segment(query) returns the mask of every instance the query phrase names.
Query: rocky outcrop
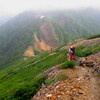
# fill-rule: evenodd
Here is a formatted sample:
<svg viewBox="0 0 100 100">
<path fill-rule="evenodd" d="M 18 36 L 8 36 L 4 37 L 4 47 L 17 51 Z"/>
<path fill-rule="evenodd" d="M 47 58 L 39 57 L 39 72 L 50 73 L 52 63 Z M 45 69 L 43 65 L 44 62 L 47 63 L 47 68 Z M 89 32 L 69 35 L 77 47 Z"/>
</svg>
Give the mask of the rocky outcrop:
<svg viewBox="0 0 100 100">
<path fill-rule="evenodd" d="M 85 66 L 90 67 L 92 73 L 94 73 L 96 75 L 100 74 L 100 52 L 98 53 L 97 53 L 93 55 L 91 55 L 87 57 L 85 57 L 78 59 L 78 65 L 81 66 L 85 67 L 87 67 Z"/>
</svg>

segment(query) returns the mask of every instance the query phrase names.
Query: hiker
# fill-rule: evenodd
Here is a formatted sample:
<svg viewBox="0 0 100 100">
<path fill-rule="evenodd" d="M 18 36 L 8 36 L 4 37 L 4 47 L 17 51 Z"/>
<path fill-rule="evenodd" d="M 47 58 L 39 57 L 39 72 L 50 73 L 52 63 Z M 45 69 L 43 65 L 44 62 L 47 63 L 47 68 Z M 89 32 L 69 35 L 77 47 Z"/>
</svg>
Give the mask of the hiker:
<svg viewBox="0 0 100 100">
<path fill-rule="evenodd" d="M 76 60 L 75 59 L 75 47 L 73 46 L 72 45 L 69 49 L 69 53 L 70 61 Z"/>
<path fill-rule="evenodd" d="M 53 50 L 51 47 L 50 51 L 52 52 Z"/>
<path fill-rule="evenodd" d="M 59 53 L 60 49 L 60 48 L 58 48 L 57 50 Z"/>
</svg>

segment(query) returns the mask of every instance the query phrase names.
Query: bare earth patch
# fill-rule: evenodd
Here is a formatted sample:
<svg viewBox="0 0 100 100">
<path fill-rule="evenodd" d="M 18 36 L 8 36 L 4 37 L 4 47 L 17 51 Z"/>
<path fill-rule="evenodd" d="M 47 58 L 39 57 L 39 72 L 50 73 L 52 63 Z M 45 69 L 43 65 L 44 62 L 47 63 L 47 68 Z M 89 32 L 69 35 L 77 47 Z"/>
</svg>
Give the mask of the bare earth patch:
<svg viewBox="0 0 100 100">
<path fill-rule="evenodd" d="M 26 51 L 25 50 L 24 56 L 30 57 L 34 56 L 34 52 L 32 46 L 29 46 Z"/>
<path fill-rule="evenodd" d="M 49 50 L 53 47 L 50 46 L 43 40 L 40 41 L 37 36 L 35 32 L 34 35 L 35 41 L 34 46 L 37 50 L 44 51 Z"/>
</svg>

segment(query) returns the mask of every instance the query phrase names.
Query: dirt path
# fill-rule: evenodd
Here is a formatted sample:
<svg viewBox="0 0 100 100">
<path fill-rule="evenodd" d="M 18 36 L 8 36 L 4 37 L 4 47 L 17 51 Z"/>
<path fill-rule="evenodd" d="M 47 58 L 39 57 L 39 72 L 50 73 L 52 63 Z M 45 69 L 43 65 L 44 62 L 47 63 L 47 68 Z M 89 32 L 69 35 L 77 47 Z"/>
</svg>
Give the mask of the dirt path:
<svg viewBox="0 0 100 100">
<path fill-rule="evenodd" d="M 88 90 L 89 96 L 88 100 L 100 100 L 100 78 L 96 76 L 91 72 L 91 68 L 86 67 L 84 68 L 80 67 L 82 68 L 79 67 L 78 69 L 79 69 L 77 72 L 77 73 L 80 77 L 80 79 L 85 81 L 88 83 L 86 83 L 89 88 Z"/>
<path fill-rule="evenodd" d="M 89 100 L 100 100 L 100 77 L 95 76 L 93 73 L 89 72 L 90 78 L 91 78 L 90 81 L 90 88 L 91 98 L 90 96 Z"/>
<path fill-rule="evenodd" d="M 63 69 L 59 69 L 55 70 L 56 68 L 56 65 L 54 69 L 54 70 L 50 71 L 50 75 L 52 72 L 52 76 L 58 73 L 55 72 L 64 73 L 65 73 L 69 76 L 68 77 L 66 80 L 59 82 L 55 83 L 55 84 L 44 87 L 39 91 L 38 92 L 33 98 L 32 100 L 44 100 L 42 99 L 47 100 L 100 100 L 100 77 L 98 77 L 91 72 L 91 68 L 89 67 L 84 67 L 78 66 L 74 69 L 70 69 L 70 68 L 62 70 Z M 57 66 L 57 67 L 61 67 L 59 66 L 61 65 Z M 48 76 L 51 77 L 51 75 Z"/>
<path fill-rule="evenodd" d="M 88 100 L 100 100 L 100 76 L 99 77 L 96 75 L 100 75 L 100 56 L 100 52 L 97 53 L 93 55 L 89 55 L 91 56 L 85 57 L 87 58 L 87 62 L 91 61 L 92 60 L 94 65 L 91 69 L 91 67 L 84 67 L 83 71 L 81 70 L 78 72 L 80 76 L 84 76 L 84 74 L 88 77 L 90 81 L 88 81 L 89 85 L 88 83 L 90 96 Z M 99 68 L 98 70 L 98 74 L 97 72 L 93 73 L 92 70 L 93 69 L 95 68 Z"/>
<path fill-rule="evenodd" d="M 91 75 L 91 91 L 90 91 L 92 95 L 91 96 L 90 100 L 100 100 L 100 78 L 98 78 L 93 75 Z"/>
<path fill-rule="evenodd" d="M 70 69 L 70 68 L 65 70 L 61 70 L 60 68 L 59 72 L 63 73 L 67 73 L 68 77 L 66 80 L 59 82 L 55 83 L 54 85 L 50 85 L 47 87 L 42 88 L 34 97 L 32 100 L 44 100 L 42 99 L 47 100 L 100 100 L 100 78 L 96 76 L 92 73 L 91 74 L 91 69 L 87 67 L 80 67 L 78 66 L 74 69 Z"/>
</svg>

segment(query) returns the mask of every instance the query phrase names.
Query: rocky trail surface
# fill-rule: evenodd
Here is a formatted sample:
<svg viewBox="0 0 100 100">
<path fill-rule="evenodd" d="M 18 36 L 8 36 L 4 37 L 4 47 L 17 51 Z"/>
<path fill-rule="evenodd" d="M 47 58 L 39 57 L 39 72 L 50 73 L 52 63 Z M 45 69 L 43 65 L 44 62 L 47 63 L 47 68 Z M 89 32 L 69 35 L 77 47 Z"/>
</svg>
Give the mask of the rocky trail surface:
<svg viewBox="0 0 100 100">
<path fill-rule="evenodd" d="M 48 74 L 48 79 L 50 79 L 52 77 L 56 77 L 58 73 L 65 73 L 69 76 L 65 80 L 56 82 L 57 83 L 52 84 L 48 86 L 43 86 L 37 93 L 33 98 L 32 100 L 100 100 L 100 76 L 99 69 L 97 70 L 99 71 L 95 73 L 95 69 L 97 68 L 100 68 L 100 52 L 94 55 L 90 55 L 92 56 L 87 57 L 87 63 L 91 58 L 93 61 L 93 65 L 94 63 L 93 67 L 83 66 L 85 67 L 79 66 L 77 65 L 75 69 L 71 69 L 69 68 L 65 69 L 61 69 L 60 66 L 60 65 L 55 66 L 48 70 L 43 73 L 39 74 L 41 75 L 44 74 Z M 79 60 L 82 59 L 81 57 Z"/>
</svg>

